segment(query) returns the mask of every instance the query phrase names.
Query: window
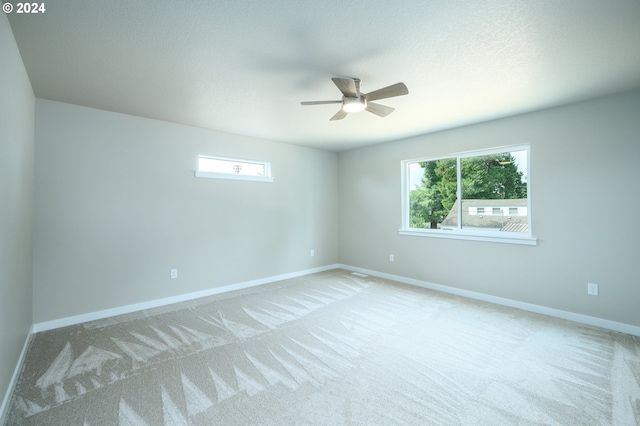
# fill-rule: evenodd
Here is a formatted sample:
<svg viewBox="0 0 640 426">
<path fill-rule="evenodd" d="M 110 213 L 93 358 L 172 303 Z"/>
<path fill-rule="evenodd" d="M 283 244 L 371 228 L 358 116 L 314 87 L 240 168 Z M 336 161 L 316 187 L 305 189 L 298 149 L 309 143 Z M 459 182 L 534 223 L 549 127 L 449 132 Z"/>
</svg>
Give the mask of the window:
<svg viewBox="0 0 640 426">
<path fill-rule="evenodd" d="M 528 244 L 537 244 L 531 233 L 529 174 L 529 146 L 519 146 L 458 154 L 445 157 L 408 160 L 402 162 L 403 181 L 401 234 Z"/>
<path fill-rule="evenodd" d="M 200 155 L 198 158 L 198 167 L 195 173 L 196 177 L 247 180 L 273 182 L 273 178 L 271 174 L 270 162 L 237 159 L 221 157 L 217 157 Z"/>
</svg>

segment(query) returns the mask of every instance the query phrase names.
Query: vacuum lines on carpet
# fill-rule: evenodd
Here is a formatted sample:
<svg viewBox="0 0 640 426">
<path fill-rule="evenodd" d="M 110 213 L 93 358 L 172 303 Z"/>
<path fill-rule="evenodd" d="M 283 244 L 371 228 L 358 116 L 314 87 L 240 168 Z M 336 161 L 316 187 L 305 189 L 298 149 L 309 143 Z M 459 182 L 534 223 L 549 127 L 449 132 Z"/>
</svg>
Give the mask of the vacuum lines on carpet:
<svg viewBox="0 0 640 426">
<path fill-rule="evenodd" d="M 529 425 L 608 424 L 631 425 L 640 423 L 640 340 L 636 337 L 371 277 L 354 275 L 344 270 L 333 270 L 188 302 L 39 333 L 32 339 L 6 415 L 5 425 L 88 425 L 339 424 Z"/>
</svg>

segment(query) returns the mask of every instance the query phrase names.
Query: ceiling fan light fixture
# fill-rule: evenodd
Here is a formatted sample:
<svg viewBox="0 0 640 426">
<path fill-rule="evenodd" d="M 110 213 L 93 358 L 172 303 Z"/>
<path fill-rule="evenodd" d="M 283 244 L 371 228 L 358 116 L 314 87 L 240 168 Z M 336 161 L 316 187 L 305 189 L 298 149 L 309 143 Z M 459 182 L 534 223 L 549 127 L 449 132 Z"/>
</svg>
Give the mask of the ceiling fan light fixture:
<svg viewBox="0 0 640 426">
<path fill-rule="evenodd" d="M 366 107 L 366 100 L 362 97 L 344 97 L 343 102 L 342 109 L 346 112 L 352 113 L 357 112 L 363 111 Z"/>
</svg>

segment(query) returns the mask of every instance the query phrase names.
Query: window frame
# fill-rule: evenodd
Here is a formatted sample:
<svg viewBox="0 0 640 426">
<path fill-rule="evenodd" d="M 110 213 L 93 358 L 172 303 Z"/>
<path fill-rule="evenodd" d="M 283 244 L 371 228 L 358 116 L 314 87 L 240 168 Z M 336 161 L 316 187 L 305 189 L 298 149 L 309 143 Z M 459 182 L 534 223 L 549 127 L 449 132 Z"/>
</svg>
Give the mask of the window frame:
<svg viewBox="0 0 640 426">
<path fill-rule="evenodd" d="M 271 174 L 271 163 L 267 161 L 263 161 L 226 157 L 210 155 L 204 155 L 200 154 L 197 159 L 198 163 L 196 166 L 195 176 L 202 178 L 224 179 L 235 180 L 269 182 L 273 182 L 274 178 Z M 209 159 L 227 161 L 248 164 L 255 164 L 264 166 L 265 175 L 261 176 L 241 174 L 228 173 L 208 172 L 199 170 L 199 159 Z"/>
<path fill-rule="evenodd" d="M 400 235 L 479 241 L 529 245 L 537 245 L 537 241 L 532 232 L 532 216 L 531 167 L 530 145 L 514 145 L 456 153 L 434 157 L 425 157 L 406 160 L 401 160 L 401 199 L 402 205 L 401 212 L 402 216 L 401 221 Z M 456 158 L 457 187 L 456 192 L 457 200 L 462 201 L 461 177 L 462 173 L 461 160 L 465 158 L 476 157 L 514 151 L 526 151 L 527 155 L 526 161 L 527 165 L 527 211 L 528 231 L 523 233 L 517 232 L 493 231 L 470 229 L 462 227 L 462 202 L 458 202 L 458 222 L 455 230 L 442 229 L 410 228 L 410 165 L 414 163 L 433 161 L 450 158 Z"/>
</svg>

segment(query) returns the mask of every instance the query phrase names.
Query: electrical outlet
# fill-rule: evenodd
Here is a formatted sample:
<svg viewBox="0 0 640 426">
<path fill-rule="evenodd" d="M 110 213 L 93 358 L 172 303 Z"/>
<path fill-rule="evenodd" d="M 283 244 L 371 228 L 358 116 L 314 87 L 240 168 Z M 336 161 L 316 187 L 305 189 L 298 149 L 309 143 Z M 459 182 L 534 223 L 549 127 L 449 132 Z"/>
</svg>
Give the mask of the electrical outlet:
<svg viewBox="0 0 640 426">
<path fill-rule="evenodd" d="M 390 262 L 394 262 L 395 261 L 395 257 L 394 254 L 390 254 L 389 256 L 389 260 Z"/>
<path fill-rule="evenodd" d="M 588 287 L 587 289 L 588 295 L 590 295 L 597 296 L 599 292 L 598 284 L 594 283 L 588 283 Z"/>
<path fill-rule="evenodd" d="M 170 278 L 172 279 L 176 279 L 178 276 L 178 270 L 176 269 L 171 269 L 170 272 Z"/>
<path fill-rule="evenodd" d="M 310 250 L 310 257 L 314 257 L 315 255 L 315 250 L 311 249 L 313 250 Z"/>
</svg>

